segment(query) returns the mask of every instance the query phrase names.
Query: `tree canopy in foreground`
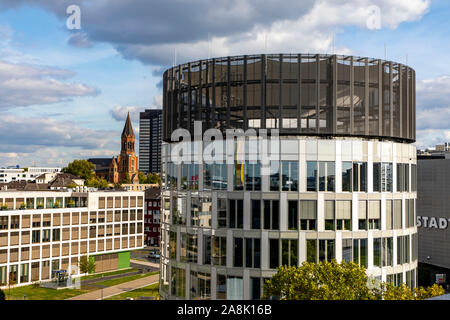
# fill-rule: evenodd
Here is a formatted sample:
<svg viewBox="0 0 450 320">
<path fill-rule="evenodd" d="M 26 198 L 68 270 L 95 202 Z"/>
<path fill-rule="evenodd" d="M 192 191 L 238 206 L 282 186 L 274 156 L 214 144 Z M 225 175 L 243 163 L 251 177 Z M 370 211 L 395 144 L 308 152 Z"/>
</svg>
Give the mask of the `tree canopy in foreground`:
<svg viewBox="0 0 450 320">
<path fill-rule="evenodd" d="M 313 263 L 305 262 L 299 267 L 293 266 L 282 266 L 277 269 L 277 273 L 269 280 L 264 284 L 264 294 L 263 299 L 300 300 L 415 300 L 421 300 L 444 294 L 444 290 L 441 286 L 435 285 L 426 289 L 422 287 L 413 289 L 413 290 L 404 284 L 398 286 L 394 286 L 389 283 L 382 283 L 371 278 L 366 273 L 366 269 L 353 262 L 345 263 L 347 262 L 337 263 L 335 259 L 330 262 Z"/>
</svg>

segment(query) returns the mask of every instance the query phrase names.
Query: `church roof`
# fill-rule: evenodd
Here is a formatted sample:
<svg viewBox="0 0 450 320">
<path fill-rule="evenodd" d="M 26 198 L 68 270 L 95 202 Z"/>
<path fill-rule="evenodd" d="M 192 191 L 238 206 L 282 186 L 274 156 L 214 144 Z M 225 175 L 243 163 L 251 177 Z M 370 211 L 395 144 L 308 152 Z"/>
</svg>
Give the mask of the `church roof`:
<svg viewBox="0 0 450 320">
<path fill-rule="evenodd" d="M 134 132 L 133 130 L 129 112 L 128 113 L 126 121 L 122 134 L 122 136 L 134 136 Z"/>
</svg>

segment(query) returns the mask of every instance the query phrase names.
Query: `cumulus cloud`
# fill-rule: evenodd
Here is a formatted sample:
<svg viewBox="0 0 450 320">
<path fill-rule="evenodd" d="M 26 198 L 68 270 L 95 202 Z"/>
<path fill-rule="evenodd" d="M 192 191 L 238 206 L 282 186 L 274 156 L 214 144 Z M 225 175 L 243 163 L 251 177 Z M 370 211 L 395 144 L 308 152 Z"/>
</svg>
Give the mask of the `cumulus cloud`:
<svg viewBox="0 0 450 320">
<path fill-rule="evenodd" d="M 75 4 L 80 5 L 82 16 L 82 31 L 87 36 L 75 35 L 73 40 L 80 37 L 91 42 L 110 42 L 126 59 L 136 59 L 152 65 L 171 65 L 174 60 L 174 52 L 177 51 L 177 62 L 205 58 L 209 51 L 211 56 L 219 56 L 235 54 L 250 54 L 264 51 L 265 43 L 270 52 L 330 52 L 333 33 L 338 32 L 340 27 L 353 26 L 368 28 L 368 21 L 373 18 L 373 7 L 379 8 L 379 27 L 396 28 L 401 22 L 418 20 L 427 12 L 431 0 L 400 0 L 393 2 L 389 0 L 287 0 L 282 2 L 275 0 L 266 0 L 263 5 L 259 0 L 219 0 L 215 1 L 199 0 L 186 2 L 175 0 L 157 0 L 153 1 L 141 0 L 114 1 L 62 0 L 56 3 L 52 0 L 42 0 L 38 2 L 29 0 L 3 0 L 0 9 L 7 9 L 26 4 L 43 6 L 64 20 L 67 16 L 65 10 L 68 5 Z M 349 48 L 337 48 L 336 52 L 349 53 Z"/>
<path fill-rule="evenodd" d="M 17 152 L 27 150 L 31 152 L 42 147 L 66 147 L 70 148 L 75 147 L 83 149 L 92 149 L 103 148 L 109 145 L 111 137 L 113 137 L 118 133 L 112 130 L 97 130 L 81 127 L 71 121 L 62 121 L 54 119 L 29 117 L 20 117 L 4 114 L 0 118 L 0 128 L 2 128 L 2 144 L 0 144 L 0 152 Z"/>
<path fill-rule="evenodd" d="M 132 122 L 139 122 L 140 114 L 142 112 L 146 109 L 162 109 L 162 95 L 155 95 L 152 103 L 149 107 L 129 106 L 117 106 L 113 107 L 110 111 L 112 118 L 118 121 L 125 121 L 125 120 L 129 111 Z"/>
<path fill-rule="evenodd" d="M 71 34 L 68 40 L 68 43 L 73 46 L 79 48 L 89 48 L 93 46 L 93 45 L 89 40 L 87 34 L 86 34 L 82 32 L 77 32 L 72 34 Z"/>
<path fill-rule="evenodd" d="M 74 76 L 73 72 L 57 68 L 18 64 L 0 61 L 0 108 L 5 108 L 29 106 L 55 103 L 69 100 L 75 97 L 88 96 L 92 96 L 98 94 L 98 90 L 84 84 L 78 83 L 71 83 L 62 81 Z"/>
</svg>

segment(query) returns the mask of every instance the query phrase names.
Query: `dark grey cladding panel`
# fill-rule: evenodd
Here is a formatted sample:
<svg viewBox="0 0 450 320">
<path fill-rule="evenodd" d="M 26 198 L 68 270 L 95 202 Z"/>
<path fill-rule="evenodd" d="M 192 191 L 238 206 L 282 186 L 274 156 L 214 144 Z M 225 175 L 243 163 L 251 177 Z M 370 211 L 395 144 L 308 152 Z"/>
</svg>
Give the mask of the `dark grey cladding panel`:
<svg viewBox="0 0 450 320">
<path fill-rule="evenodd" d="M 278 128 L 281 135 L 307 135 L 377 137 L 407 142 L 412 142 L 416 140 L 415 109 L 415 71 L 410 67 L 395 62 L 362 57 L 329 55 L 296 54 L 269 54 L 225 57 L 191 62 L 165 70 L 163 85 L 163 140 L 169 141 L 173 131 L 178 128 L 185 128 L 193 132 L 193 121 L 202 121 L 203 131 L 212 128 L 217 128 L 223 130 L 230 128 Z"/>
</svg>

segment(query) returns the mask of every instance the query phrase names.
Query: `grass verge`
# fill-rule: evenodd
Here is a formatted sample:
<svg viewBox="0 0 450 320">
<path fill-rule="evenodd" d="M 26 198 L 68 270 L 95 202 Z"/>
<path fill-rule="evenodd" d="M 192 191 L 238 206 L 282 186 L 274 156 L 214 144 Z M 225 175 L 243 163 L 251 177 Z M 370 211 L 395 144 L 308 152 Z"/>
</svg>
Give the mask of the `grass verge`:
<svg viewBox="0 0 450 320">
<path fill-rule="evenodd" d="M 159 292 L 159 283 L 156 283 L 151 285 L 120 294 L 115 296 L 110 297 L 104 300 L 125 300 L 125 299 L 130 297 L 134 299 L 136 299 L 141 296 L 150 297 L 154 297 L 158 296 Z"/>
<path fill-rule="evenodd" d="M 131 281 L 145 277 L 156 274 L 159 274 L 159 271 L 155 271 L 155 272 L 140 274 L 124 277 L 116 279 L 106 280 L 107 281 L 96 282 L 96 285 L 101 285 L 109 287 L 112 286 Z"/>
</svg>

